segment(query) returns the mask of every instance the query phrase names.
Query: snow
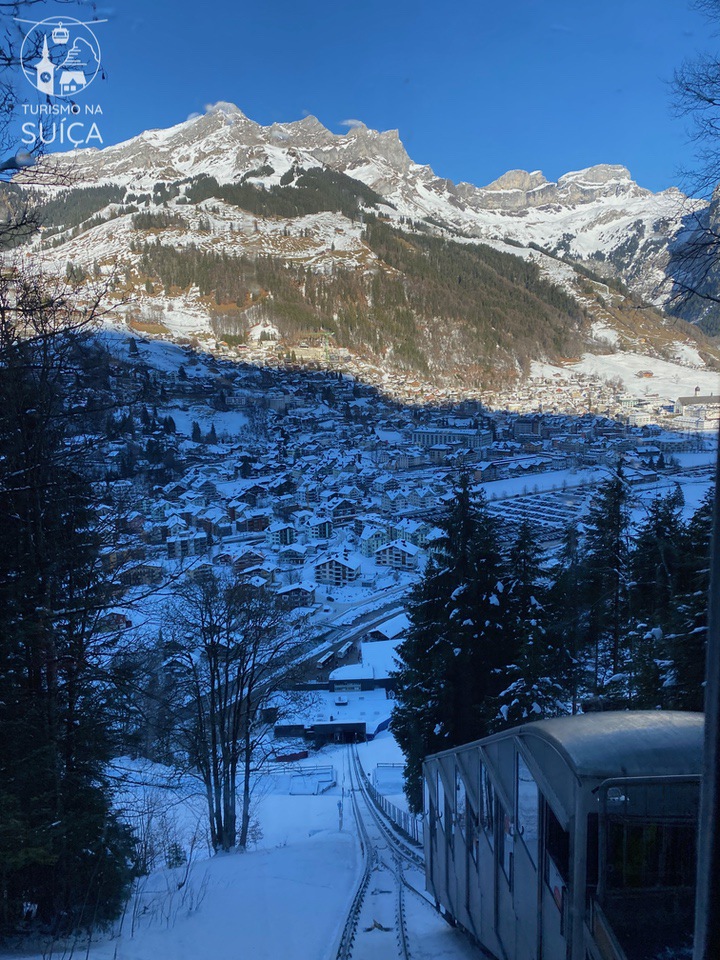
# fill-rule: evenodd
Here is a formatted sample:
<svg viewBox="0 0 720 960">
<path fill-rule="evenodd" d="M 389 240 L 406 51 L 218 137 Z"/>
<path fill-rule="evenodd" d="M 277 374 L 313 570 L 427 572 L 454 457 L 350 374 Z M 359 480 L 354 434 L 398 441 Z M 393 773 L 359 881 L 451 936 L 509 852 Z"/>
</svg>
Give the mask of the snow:
<svg viewBox="0 0 720 960">
<path fill-rule="evenodd" d="M 592 335 L 595 340 L 606 342 L 612 346 L 617 346 L 620 341 L 620 337 L 616 330 L 615 330 L 607 324 L 600 321 L 596 321 L 591 324 Z"/>
<path fill-rule="evenodd" d="M 328 798 L 312 798 L 326 809 L 321 828 L 309 835 L 303 817 L 303 839 L 280 841 L 274 849 L 225 856 L 198 863 L 189 881 L 191 893 L 185 894 L 175 889 L 178 872 L 155 875 L 143 890 L 144 911 L 134 938 L 126 936 L 92 948 L 89 955 L 96 960 L 143 960 L 152 956 L 188 960 L 211 956 L 215 960 L 235 960 L 239 955 L 264 960 L 293 956 L 294 960 L 319 960 L 327 955 L 327 946 L 335 940 L 344 911 L 347 907 L 358 868 L 358 852 L 352 834 L 337 832 L 336 800 Z M 296 815 L 304 810 L 303 798 L 294 798 L 284 812 Z M 297 823 L 285 821 L 288 833 L 297 833 Z"/>
<path fill-rule="evenodd" d="M 349 784 L 347 747 L 327 747 L 300 763 L 274 770 L 257 779 L 255 813 L 261 834 L 250 852 L 209 856 L 203 841 L 196 845 L 189 867 L 161 868 L 139 880 L 136 896 L 113 933 L 98 938 L 96 944 L 76 944 L 74 950 L 92 960 L 147 960 L 151 958 L 234 960 L 239 956 L 260 960 L 334 960 L 339 936 L 361 873 L 361 855 L 349 803 L 345 798 L 343 830 L 339 831 L 339 806 Z M 116 762 L 113 775 L 124 779 L 118 798 L 125 811 L 138 819 L 148 815 L 187 850 L 191 836 L 202 832 L 203 801 L 193 780 L 178 777 L 160 765 L 126 759 Z M 475 957 L 473 948 L 454 932 L 418 897 L 409 897 L 406 906 L 409 929 L 421 945 L 420 960 Z M 390 732 L 382 732 L 372 741 L 357 746 L 361 765 L 376 788 L 401 810 L 408 810 L 402 790 L 402 753 Z M 290 784 L 296 774 L 312 777 L 319 764 L 333 768 L 337 784 L 324 794 L 292 794 Z M 42 960 L 39 953 L 25 960 Z M 412 881 L 422 886 L 421 875 Z"/>
<path fill-rule="evenodd" d="M 309 726 L 314 726 L 341 723 L 365 724 L 369 736 L 375 734 L 383 725 L 387 726 L 393 707 L 393 701 L 388 699 L 385 691 L 375 689 L 366 691 L 342 691 L 343 705 L 338 705 L 338 693 L 320 690 L 314 691 L 308 703 L 292 712 L 283 715 L 282 723 L 291 725 L 303 723 Z"/>
<path fill-rule="evenodd" d="M 626 392 L 636 398 L 646 397 L 650 394 L 658 394 L 661 400 L 673 401 L 679 397 L 693 394 L 695 387 L 699 386 L 702 394 L 720 394 L 720 373 L 686 366 L 676 362 L 668 361 L 633 352 L 602 355 L 584 354 L 580 362 L 561 366 L 537 362 L 532 364 L 531 376 L 548 378 L 557 375 L 564 379 L 571 379 L 578 374 L 595 375 L 605 380 L 621 379 Z M 638 376 L 643 371 L 650 371 L 653 375 L 647 378 Z M 688 360 L 693 354 L 692 348 L 687 348 L 691 352 L 681 351 Z"/>
<path fill-rule="evenodd" d="M 395 655 L 401 640 L 392 640 L 361 643 L 361 655 L 362 663 L 371 670 L 375 679 L 385 678 L 398 668 Z"/>
<path fill-rule="evenodd" d="M 161 765 L 126 759 L 115 762 L 111 774 L 122 781 L 118 794 L 118 805 L 136 826 L 152 831 L 157 844 L 159 836 L 174 839 L 187 853 L 196 838 L 189 866 L 158 869 L 138 881 L 136 896 L 113 932 L 86 948 L 89 960 L 145 960 L 152 958 L 235 960 L 239 956 L 268 960 L 291 956 L 295 960 L 329 960 L 359 877 L 360 854 L 352 822 L 339 832 L 337 804 L 342 785 L 323 795 L 291 795 L 287 773 L 268 774 L 257 782 L 255 811 L 261 831 L 256 847 L 248 852 L 209 857 L 204 834 L 204 802 L 194 781 L 174 775 Z M 345 747 L 318 753 L 304 764 L 309 768 L 323 762 L 342 772 L 345 761 Z M 52 954 L 63 952 L 56 943 Z"/>
<path fill-rule="evenodd" d="M 530 475 L 480 483 L 478 488 L 483 490 L 490 501 L 523 495 L 532 492 L 548 491 L 580 487 L 597 483 L 598 479 L 598 471 L 592 468 L 580 469 L 571 468 L 566 470 L 548 471 Z"/>
<path fill-rule="evenodd" d="M 403 612 L 379 624 L 373 628 L 373 632 L 377 632 L 382 634 L 390 640 L 394 640 L 406 631 L 410 625 L 410 621 L 406 613 Z"/>
</svg>

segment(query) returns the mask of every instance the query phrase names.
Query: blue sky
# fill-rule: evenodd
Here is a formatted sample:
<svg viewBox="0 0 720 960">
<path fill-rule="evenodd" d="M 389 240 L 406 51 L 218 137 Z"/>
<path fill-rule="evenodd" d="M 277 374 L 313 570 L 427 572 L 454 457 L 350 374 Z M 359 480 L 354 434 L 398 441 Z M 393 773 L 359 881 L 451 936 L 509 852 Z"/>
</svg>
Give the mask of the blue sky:
<svg viewBox="0 0 720 960">
<path fill-rule="evenodd" d="M 672 116 L 669 81 L 682 60 L 711 45 L 706 23 L 686 0 L 523 0 L 452 0 L 442 3 L 425 0 L 317 0 L 311 5 L 295 0 L 215 0 L 192 4 L 185 0 L 125 0 L 113 7 L 98 3 L 97 15 L 109 21 L 96 27 L 107 79 L 98 78 L 77 102 L 99 102 L 104 113 L 98 124 L 105 144 L 120 142 L 148 128 L 172 125 L 219 99 L 236 103 L 250 118 L 262 123 L 299 119 L 310 112 L 335 133 L 344 131 L 343 121 L 357 119 L 376 129 L 396 129 L 414 161 L 430 164 L 438 175 L 483 185 L 511 168 L 541 169 L 549 179 L 595 163 L 623 163 L 641 185 L 660 190 L 678 182 L 678 171 L 693 164 L 684 121 Z M 64 14 L 88 19 L 87 9 L 48 2 L 33 8 L 39 19 Z M 38 94 L 19 76 L 23 98 L 38 103 Z"/>
</svg>

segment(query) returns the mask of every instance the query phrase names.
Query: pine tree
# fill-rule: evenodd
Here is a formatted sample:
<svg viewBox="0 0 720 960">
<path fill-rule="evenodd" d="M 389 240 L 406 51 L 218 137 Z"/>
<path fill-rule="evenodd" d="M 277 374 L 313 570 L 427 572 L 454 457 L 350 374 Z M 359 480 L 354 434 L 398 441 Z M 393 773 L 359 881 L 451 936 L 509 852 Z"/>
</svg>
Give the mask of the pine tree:
<svg viewBox="0 0 720 960">
<path fill-rule="evenodd" d="M 686 548 L 686 534 L 682 516 L 683 496 L 680 488 L 677 484 L 675 489 L 663 497 L 656 497 L 649 505 L 646 518 L 640 526 L 635 537 L 631 559 L 633 585 L 632 594 L 632 611 L 634 615 L 661 623 L 667 620 L 678 590 Z"/>
<path fill-rule="evenodd" d="M 581 654 L 586 641 L 588 610 L 589 606 L 583 589 L 584 575 L 580 546 L 580 535 L 576 523 L 571 523 L 565 530 L 557 562 L 546 597 L 548 641 L 556 648 L 563 665 L 557 676 L 558 681 L 562 683 L 566 691 L 570 712 L 574 714 L 578 711 L 580 691 L 584 684 L 583 658 Z"/>
<path fill-rule="evenodd" d="M 680 579 L 683 588 L 676 600 L 676 613 L 661 643 L 660 675 L 662 683 L 663 705 L 670 708 L 702 711 L 704 704 L 704 686 L 706 663 L 707 627 L 710 555 L 714 502 L 714 488 L 710 488 L 688 525 L 685 558 Z"/>
<path fill-rule="evenodd" d="M 3 518 L 0 534 L 0 742 L 0 933 L 10 933 L 20 926 L 28 903 L 36 907 L 36 923 L 60 933 L 106 921 L 118 913 L 131 881 L 132 838 L 112 811 L 105 769 L 111 746 L 107 701 L 109 690 L 101 667 L 107 658 L 94 626 L 109 596 L 99 557 L 100 544 L 91 490 L 68 442 L 76 403 L 67 393 L 73 358 L 83 346 L 76 311 L 63 295 L 30 278 L 21 277 L 0 285 L 0 502 Z"/>
<path fill-rule="evenodd" d="M 627 612 L 629 539 L 628 493 L 622 464 L 620 462 L 613 477 L 600 486 L 589 510 L 586 525 L 584 564 L 586 576 L 585 586 L 590 601 L 588 619 L 588 638 L 595 648 L 596 685 L 602 686 L 606 678 L 602 674 L 601 661 L 606 651 L 609 656 L 609 665 L 612 675 L 617 674 L 621 665 L 621 646 Z"/>
<path fill-rule="evenodd" d="M 490 514 L 484 496 L 472 497 L 467 476 L 463 476 L 449 513 L 440 523 L 445 535 L 438 544 L 439 554 L 428 563 L 424 576 L 411 593 L 409 611 L 411 626 L 407 639 L 398 648 L 399 670 L 395 673 L 397 700 L 391 726 L 406 757 L 405 790 L 412 810 L 422 809 L 421 766 L 424 755 L 484 736 L 488 732 L 497 709 L 496 699 L 503 687 L 502 668 L 514 658 L 513 637 L 507 628 L 508 606 L 496 519 Z"/>
<path fill-rule="evenodd" d="M 202 442 L 202 434 L 200 426 L 197 421 L 193 421 L 191 429 L 191 438 L 193 442 L 198 443 Z"/>
<path fill-rule="evenodd" d="M 510 552 L 508 587 L 509 626 L 514 632 L 518 655 L 514 663 L 507 665 L 507 676 L 513 680 L 499 696 L 499 714 L 505 724 L 515 724 L 528 720 L 565 712 L 562 699 L 564 690 L 559 678 L 563 671 L 565 656 L 556 646 L 548 633 L 545 600 L 546 589 L 541 578 L 542 554 L 530 524 L 526 520 L 520 526 Z"/>
</svg>

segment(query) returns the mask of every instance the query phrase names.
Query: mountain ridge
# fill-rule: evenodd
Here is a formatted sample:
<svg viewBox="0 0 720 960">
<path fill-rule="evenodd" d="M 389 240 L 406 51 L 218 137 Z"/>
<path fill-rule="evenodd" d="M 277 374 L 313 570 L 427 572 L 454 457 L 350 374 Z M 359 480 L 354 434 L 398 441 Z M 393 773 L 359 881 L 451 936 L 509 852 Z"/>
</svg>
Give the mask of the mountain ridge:
<svg viewBox="0 0 720 960">
<path fill-rule="evenodd" d="M 188 331 L 168 314 L 174 303 L 203 321 L 191 329 L 238 338 L 258 327 L 292 346 L 303 325 L 361 353 L 365 349 L 373 362 L 406 365 L 441 380 L 461 376 L 517 375 L 532 359 L 551 360 L 586 349 L 607 349 L 607 338 L 594 338 L 594 324 L 612 324 L 630 348 L 652 340 L 662 352 L 671 340 L 694 339 L 691 327 L 673 333 L 660 314 L 639 322 L 638 301 L 619 316 L 629 292 L 662 306 L 671 246 L 683 226 L 677 212 L 685 199 L 675 188 L 656 194 L 637 185 L 624 165 L 599 164 L 548 181 L 541 171 L 511 170 L 483 188 L 438 177 L 429 166 L 412 162 L 396 130 L 379 132 L 358 124 L 342 135 L 330 132 L 314 117 L 263 126 L 252 121 L 235 105 L 222 102 L 171 128 L 148 131 L 115 146 L 52 156 L 76 180 L 76 191 L 45 202 L 51 221 L 37 245 L 56 269 L 99 275 L 122 268 L 121 293 L 142 303 L 136 316 L 165 310 L 165 319 L 151 328 Z M 217 271 L 206 257 L 267 258 L 286 272 L 259 270 L 273 280 L 269 288 L 244 267 L 247 285 L 211 302 L 204 271 Z M 464 264 L 454 283 L 470 283 L 477 301 L 487 305 L 487 317 L 476 313 L 473 301 L 456 297 L 443 266 L 428 288 L 422 275 L 422 256 L 445 262 L 447 255 Z M 373 243 L 365 224 L 370 214 L 391 226 L 410 255 L 394 266 Z M 527 263 L 522 270 L 508 267 L 505 279 L 487 271 L 478 243 Z M 523 299 L 530 267 L 576 305 L 572 307 L 542 287 L 541 302 Z M 308 301 L 308 276 L 337 277 L 348 274 L 348 282 L 320 282 L 319 302 Z M 151 257 L 149 243 L 173 247 L 177 264 Z M 530 339 L 522 334 L 512 300 L 525 304 Z M 479 270 L 488 279 L 487 297 L 473 279 Z M 198 250 L 191 267 L 182 262 L 182 250 Z M 426 245 L 422 236 L 435 236 L 448 247 Z M 373 286 L 381 281 L 382 303 L 373 302 Z M 544 317 L 553 333 L 542 333 L 537 317 Z M 505 333 L 516 330 L 515 346 Z M 621 281 L 614 293 L 606 284 Z M 507 270 L 498 259 L 493 269 Z M 185 277 L 181 285 L 167 278 Z"/>
</svg>

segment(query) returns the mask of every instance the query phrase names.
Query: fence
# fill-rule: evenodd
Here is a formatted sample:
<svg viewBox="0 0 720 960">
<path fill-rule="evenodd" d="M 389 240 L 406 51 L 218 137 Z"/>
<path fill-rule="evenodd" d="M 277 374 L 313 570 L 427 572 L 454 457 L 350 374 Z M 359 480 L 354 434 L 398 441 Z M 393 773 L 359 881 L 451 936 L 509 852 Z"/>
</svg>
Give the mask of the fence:
<svg viewBox="0 0 720 960">
<path fill-rule="evenodd" d="M 423 822 L 422 817 L 418 817 L 398 807 L 381 794 L 371 782 L 366 772 L 363 770 L 367 790 L 377 807 L 382 810 L 385 814 L 395 825 L 399 831 L 411 842 L 421 847 L 423 846 Z M 396 766 L 389 764 L 378 764 L 378 767 L 385 766 Z"/>
</svg>

